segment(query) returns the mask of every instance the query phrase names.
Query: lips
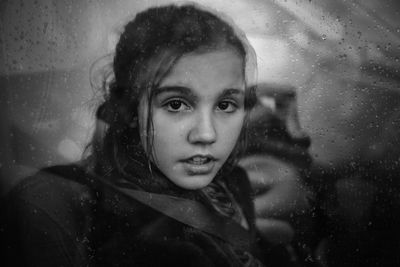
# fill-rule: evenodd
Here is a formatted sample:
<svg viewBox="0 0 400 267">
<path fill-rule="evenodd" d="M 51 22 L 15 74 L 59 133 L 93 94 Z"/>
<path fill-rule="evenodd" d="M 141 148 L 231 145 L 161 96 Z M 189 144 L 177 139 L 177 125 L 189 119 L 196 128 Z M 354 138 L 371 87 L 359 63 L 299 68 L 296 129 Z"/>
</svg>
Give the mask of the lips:
<svg viewBox="0 0 400 267">
<path fill-rule="evenodd" d="M 210 155 L 196 155 L 181 161 L 184 163 L 184 169 L 186 170 L 188 174 L 193 175 L 197 175 L 206 174 L 210 173 L 213 169 L 215 165 L 216 159 Z"/>
<path fill-rule="evenodd" d="M 213 158 L 209 156 L 195 156 L 190 158 L 184 161 L 191 164 L 200 165 L 205 164 L 211 161 L 212 159 L 213 161 Z"/>
</svg>

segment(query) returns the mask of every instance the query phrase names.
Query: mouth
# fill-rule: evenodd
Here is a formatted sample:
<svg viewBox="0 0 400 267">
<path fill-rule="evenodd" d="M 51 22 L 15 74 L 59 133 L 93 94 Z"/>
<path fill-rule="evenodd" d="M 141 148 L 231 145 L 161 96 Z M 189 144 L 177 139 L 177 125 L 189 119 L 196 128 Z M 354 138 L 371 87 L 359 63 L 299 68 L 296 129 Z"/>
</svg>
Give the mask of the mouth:
<svg viewBox="0 0 400 267">
<path fill-rule="evenodd" d="M 202 175 L 206 174 L 211 173 L 215 165 L 216 160 L 213 156 L 209 155 L 196 155 L 181 161 L 184 163 L 185 169 L 190 175 Z"/>
<path fill-rule="evenodd" d="M 196 155 L 194 156 L 193 156 L 184 160 L 183 161 L 183 162 L 195 165 L 201 165 L 209 163 L 216 160 L 215 158 L 210 155 Z"/>
</svg>

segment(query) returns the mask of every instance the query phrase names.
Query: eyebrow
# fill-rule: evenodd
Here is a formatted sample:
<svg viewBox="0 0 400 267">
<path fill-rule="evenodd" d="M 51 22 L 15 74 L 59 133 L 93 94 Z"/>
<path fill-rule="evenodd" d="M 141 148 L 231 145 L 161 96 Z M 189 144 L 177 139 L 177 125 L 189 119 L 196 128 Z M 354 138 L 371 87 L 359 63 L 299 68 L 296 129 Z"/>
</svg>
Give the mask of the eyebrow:
<svg viewBox="0 0 400 267">
<path fill-rule="evenodd" d="M 163 87 L 159 87 L 154 89 L 154 96 L 156 96 L 163 93 L 177 93 L 189 96 L 195 96 L 191 90 L 189 88 L 181 86 L 167 86 Z"/>
<path fill-rule="evenodd" d="M 239 89 L 233 88 L 227 88 L 229 89 L 225 89 L 221 94 L 221 97 L 225 97 L 231 95 L 235 95 L 244 96 L 244 91 Z"/>
<path fill-rule="evenodd" d="M 180 86 L 167 86 L 163 87 L 159 87 L 154 89 L 154 96 L 156 96 L 163 93 L 177 93 L 195 98 L 196 98 L 196 96 L 192 91 L 192 90 L 186 87 Z M 220 95 L 220 97 L 226 97 L 231 95 L 235 95 L 244 96 L 244 91 L 239 89 L 233 88 L 226 88 Z"/>
</svg>

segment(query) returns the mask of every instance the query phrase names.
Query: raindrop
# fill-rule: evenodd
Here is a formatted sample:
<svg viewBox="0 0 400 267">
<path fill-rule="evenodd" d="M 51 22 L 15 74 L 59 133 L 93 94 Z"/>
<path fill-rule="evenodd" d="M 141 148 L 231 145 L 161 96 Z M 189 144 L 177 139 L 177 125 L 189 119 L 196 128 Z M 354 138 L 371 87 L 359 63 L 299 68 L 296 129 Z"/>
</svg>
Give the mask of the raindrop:
<svg viewBox="0 0 400 267">
<path fill-rule="evenodd" d="M 46 34 L 47 29 L 48 25 L 48 24 L 46 21 L 43 26 L 43 34 Z"/>
</svg>

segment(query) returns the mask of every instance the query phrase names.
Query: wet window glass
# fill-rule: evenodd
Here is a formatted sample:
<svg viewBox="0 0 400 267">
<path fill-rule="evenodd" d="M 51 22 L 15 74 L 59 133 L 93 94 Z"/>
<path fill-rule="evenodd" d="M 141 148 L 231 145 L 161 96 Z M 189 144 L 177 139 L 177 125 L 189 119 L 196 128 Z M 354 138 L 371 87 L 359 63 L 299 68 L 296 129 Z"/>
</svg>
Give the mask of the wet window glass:
<svg viewBox="0 0 400 267">
<path fill-rule="evenodd" d="M 249 135 L 248 148 L 238 163 L 247 171 L 254 191 L 257 225 L 268 242 L 275 244 L 290 244 L 306 263 L 309 255 L 320 266 L 394 266 L 400 263 L 400 259 L 396 252 L 399 248 L 400 188 L 399 180 L 400 166 L 400 3 L 395 0 L 320 1 L 312 0 L 289 1 L 283 0 L 223 1 L 200 0 L 201 4 L 226 14 L 229 20 L 243 30 L 253 48 L 256 61 L 253 85 L 257 96 L 256 105 L 249 117 Z M 136 13 L 149 7 L 174 2 L 165 0 L 135 1 L 91 1 L 20 0 L 1 2 L 0 69 L 0 192 L 3 196 L 26 177 L 44 167 L 80 161 L 91 139 L 95 125 L 95 111 L 102 98 L 102 92 L 98 90 L 96 75 L 103 70 L 97 67 L 111 63 L 115 46 L 124 26 Z M 378 246 L 384 247 L 376 252 Z"/>
</svg>

